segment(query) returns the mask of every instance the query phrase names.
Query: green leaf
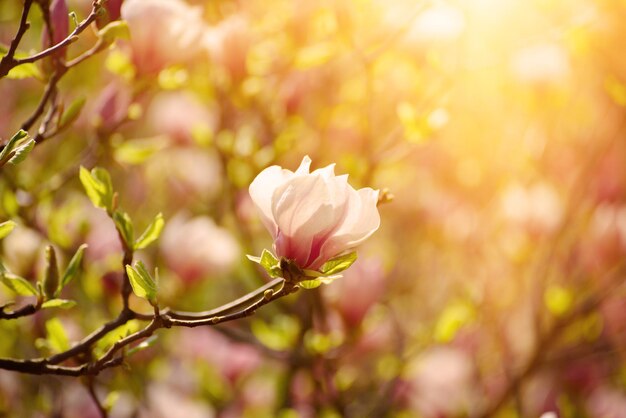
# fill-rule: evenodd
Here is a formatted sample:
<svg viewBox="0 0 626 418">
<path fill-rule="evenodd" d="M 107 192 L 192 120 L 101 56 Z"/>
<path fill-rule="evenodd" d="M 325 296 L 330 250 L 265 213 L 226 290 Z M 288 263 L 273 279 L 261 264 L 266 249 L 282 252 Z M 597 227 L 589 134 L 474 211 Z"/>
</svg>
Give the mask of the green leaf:
<svg viewBox="0 0 626 418">
<path fill-rule="evenodd" d="M 153 335 L 143 341 L 139 344 L 127 350 L 126 355 L 130 356 L 140 351 L 150 347 L 154 345 L 158 337 L 157 335 Z"/>
<path fill-rule="evenodd" d="M 20 163 L 25 160 L 26 156 L 31 152 L 35 145 L 35 140 L 32 139 L 16 148 L 14 154 L 9 161 L 10 164 L 16 165 Z"/>
<path fill-rule="evenodd" d="M 9 220 L 4 222 L 0 223 L 0 239 L 1 239 L 5 237 L 15 228 L 16 224 L 14 221 Z"/>
<path fill-rule="evenodd" d="M 27 132 L 23 130 L 19 130 L 6 144 L 0 153 L 0 163 L 5 162 L 9 157 L 9 156 L 18 142 L 28 136 Z"/>
<path fill-rule="evenodd" d="M 104 209 L 108 212 L 112 212 L 113 190 L 110 176 L 107 171 L 101 168 L 95 168 L 90 172 L 82 166 L 80 167 L 79 178 L 89 198 L 95 206 Z"/>
<path fill-rule="evenodd" d="M 314 278 L 316 279 L 304 280 L 298 282 L 298 286 L 305 289 L 313 289 L 318 287 L 323 283 L 321 279 L 319 278 Z"/>
<path fill-rule="evenodd" d="M 37 296 L 38 292 L 34 285 L 25 279 L 11 273 L 5 272 L 1 272 L 0 279 L 2 283 L 15 293 L 19 295 L 26 296 Z"/>
<path fill-rule="evenodd" d="M 122 20 L 117 20 L 111 22 L 108 24 L 98 32 L 98 37 L 107 44 L 113 43 L 117 39 L 130 39 L 130 32 L 128 26 L 126 22 Z"/>
<path fill-rule="evenodd" d="M 269 273 L 271 277 L 280 277 L 281 273 L 280 264 L 279 260 L 268 250 L 264 249 L 262 253 L 260 261 L 260 265 Z"/>
<path fill-rule="evenodd" d="M 155 137 L 126 140 L 117 146 L 114 151 L 114 157 L 118 162 L 126 164 L 141 164 L 157 152 L 163 149 L 168 144 L 165 136 L 156 136 Z"/>
<path fill-rule="evenodd" d="M 50 347 L 53 351 L 58 352 L 62 352 L 68 350 L 70 347 L 69 340 L 61 322 L 58 318 L 54 318 L 47 320 L 45 325 L 48 337 L 47 338 Z"/>
<path fill-rule="evenodd" d="M 126 264 L 126 269 L 133 291 L 138 297 L 146 299 L 152 304 L 156 303 L 156 298 L 157 288 L 154 280 L 147 271 L 144 265 L 141 261 L 136 262 L 134 267 Z"/>
<path fill-rule="evenodd" d="M 357 252 L 352 252 L 347 254 L 346 254 L 333 258 L 329 260 L 320 268 L 320 272 L 325 276 L 334 275 L 343 271 L 350 267 L 357 259 Z"/>
<path fill-rule="evenodd" d="M 251 330 L 255 337 L 266 346 L 275 350 L 286 350 L 295 346 L 298 338 L 300 327 L 298 320 L 288 315 L 274 315 L 270 324 L 259 318 L 254 318 L 251 323 Z"/>
<path fill-rule="evenodd" d="M 12 68 L 8 73 L 6 77 L 10 79 L 18 79 L 33 78 L 42 79 L 43 77 L 39 68 L 35 63 L 25 63 Z"/>
<path fill-rule="evenodd" d="M 75 278 L 80 267 L 84 252 L 87 247 L 87 244 L 82 244 L 78 249 L 70 261 L 64 273 L 60 283 L 59 292 L 70 282 Z"/>
<path fill-rule="evenodd" d="M 134 245 L 134 249 L 137 250 L 143 249 L 147 247 L 152 243 L 158 239 L 161 233 L 165 223 L 162 213 L 159 213 L 151 223 L 137 240 Z"/>
<path fill-rule="evenodd" d="M 68 108 L 64 111 L 59 123 L 59 127 L 63 127 L 67 126 L 76 120 L 85 104 L 86 100 L 84 97 L 79 97 L 72 102 Z"/>
<path fill-rule="evenodd" d="M 280 267 L 280 261 L 268 250 L 264 249 L 260 257 L 250 256 L 252 255 L 247 255 L 247 258 L 252 261 L 261 265 L 268 273 L 272 278 L 282 277 L 282 271 Z"/>
<path fill-rule="evenodd" d="M 45 302 L 41 305 L 41 308 L 45 309 L 46 308 L 56 308 L 67 309 L 71 308 L 76 305 L 76 302 L 72 300 L 58 299 L 52 299 Z"/>
<path fill-rule="evenodd" d="M 126 247 L 132 249 L 133 247 L 134 236 L 134 232 L 132 222 L 129 215 L 124 212 L 117 211 L 113 213 L 113 219 L 116 226 L 121 235 L 124 240 Z"/>
<path fill-rule="evenodd" d="M 43 281 L 43 288 L 46 299 L 51 299 L 55 297 L 58 291 L 59 287 L 59 272 L 57 260 L 54 248 L 50 245 L 46 247 L 45 252 L 46 265 L 45 274 Z"/>
</svg>

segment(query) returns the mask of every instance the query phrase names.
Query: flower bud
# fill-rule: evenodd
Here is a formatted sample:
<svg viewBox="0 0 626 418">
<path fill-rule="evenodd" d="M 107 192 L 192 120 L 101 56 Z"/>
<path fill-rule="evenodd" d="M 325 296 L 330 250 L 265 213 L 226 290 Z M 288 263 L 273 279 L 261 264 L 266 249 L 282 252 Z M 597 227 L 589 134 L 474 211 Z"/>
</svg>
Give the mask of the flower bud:
<svg viewBox="0 0 626 418">
<path fill-rule="evenodd" d="M 49 7 L 49 13 L 52 36 L 52 42 L 50 40 L 48 31 L 44 29 L 42 42 L 44 49 L 57 44 L 64 40 L 69 35 L 69 11 L 65 0 L 52 0 Z M 64 58 L 66 53 L 66 48 L 63 48 L 56 52 L 57 56 Z"/>
<path fill-rule="evenodd" d="M 377 209 L 378 191 L 370 188 L 363 188 L 357 191 L 347 183 L 347 175 L 335 176 L 333 164 L 309 173 L 311 159 L 306 155 L 295 173 L 277 166 L 270 167 L 262 171 L 254 180 L 249 188 L 250 195 L 260 213 L 262 222 L 273 236 L 275 255 L 294 261 L 301 268 L 316 270 L 320 268 L 326 261 L 355 247 L 361 243 L 377 230 L 380 224 L 380 217 Z"/>
</svg>

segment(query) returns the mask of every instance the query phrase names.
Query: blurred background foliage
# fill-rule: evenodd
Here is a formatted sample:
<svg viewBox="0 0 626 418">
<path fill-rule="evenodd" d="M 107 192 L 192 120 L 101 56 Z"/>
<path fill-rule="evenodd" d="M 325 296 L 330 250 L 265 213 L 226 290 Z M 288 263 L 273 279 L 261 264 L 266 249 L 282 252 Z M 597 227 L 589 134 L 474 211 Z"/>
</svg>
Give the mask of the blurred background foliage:
<svg viewBox="0 0 626 418">
<path fill-rule="evenodd" d="M 78 180 L 79 166 L 108 168 L 121 205 L 140 231 L 161 211 L 167 224 L 158 243 L 136 255 L 149 266 L 160 268 L 160 305 L 190 310 L 209 309 L 262 285 L 268 278 L 243 256 L 272 246 L 246 192 L 257 172 L 274 163 L 293 170 L 307 153 L 318 168 L 334 162 L 355 187 L 389 188 L 396 199 L 380 207 L 382 227 L 359 251 L 359 261 L 337 283 L 288 297 L 261 309 L 254 317 L 217 328 L 160 330 L 156 345 L 128 359 L 128 366 L 105 372 L 96 379 L 97 394 L 111 406 L 111 416 L 170 417 L 536 417 L 551 411 L 559 417 L 623 418 L 626 410 L 624 257 L 626 250 L 626 147 L 624 121 L 626 101 L 625 2 L 616 0 L 450 0 L 190 1 L 127 0 L 121 10 L 131 35 L 70 70 L 58 86 L 63 107 L 85 100 L 78 118 L 58 135 L 39 144 L 20 166 L 3 166 L 0 178 L 0 220 L 13 219 L 19 226 L 0 243 L 2 259 L 7 269 L 34 282 L 43 275 L 45 244 L 55 245 L 63 267 L 82 243 L 88 243 L 83 272 L 62 295 L 79 303 L 69 310 L 47 309 L 32 317 L 0 322 L 0 357 L 31 358 L 49 354 L 76 341 L 119 312 L 122 252 L 113 223 L 89 202 Z M 20 375 L 0 370 L 0 416 L 99 416 L 80 379 Z M 0 138 L 9 139 L 38 104 L 46 79 L 46 62 L 38 63 L 39 77 L 0 80 Z M 0 3 L 0 41 L 8 45 L 17 30 L 22 2 L 4 1 Z M 34 7 L 20 52 L 41 50 L 42 14 Z M 67 50 L 71 58 L 95 43 L 95 31 L 88 29 Z M 92 6 L 87 0 L 68 0 L 68 9 L 84 19 Z M 110 0 L 99 25 L 118 18 L 120 1 Z M 8 289 L 1 288 L 0 302 L 16 299 Z M 133 298 L 133 308 L 149 311 L 148 304 Z M 128 332 L 120 328 L 107 344 Z"/>
</svg>

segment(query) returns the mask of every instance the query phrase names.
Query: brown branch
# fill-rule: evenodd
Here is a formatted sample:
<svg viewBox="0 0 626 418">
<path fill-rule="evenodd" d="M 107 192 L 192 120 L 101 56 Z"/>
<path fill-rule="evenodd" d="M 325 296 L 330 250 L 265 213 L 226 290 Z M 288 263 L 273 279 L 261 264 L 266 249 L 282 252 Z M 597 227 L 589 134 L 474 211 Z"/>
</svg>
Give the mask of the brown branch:
<svg viewBox="0 0 626 418">
<path fill-rule="evenodd" d="M 14 319 L 22 317 L 31 315 L 35 313 L 39 310 L 39 306 L 35 304 L 28 304 L 16 310 L 12 311 L 5 311 L 6 305 L 0 307 L 0 319 Z"/>
<path fill-rule="evenodd" d="M 0 78 L 6 76 L 11 69 L 16 66 L 14 56 L 18 46 L 24 34 L 30 25 L 27 21 L 27 19 L 33 0 L 25 0 L 19 26 L 16 34 L 10 45 L 6 55 L 0 60 Z"/>
<path fill-rule="evenodd" d="M 15 38 L 12 42 L 8 53 L 4 56 L 0 62 L 0 78 L 6 76 L 11 69 L 22 64 L 33 63 L 51 55 L 78 40 L 78 35 L 84 31 L 91 23 L 95 21 L 101 10 L 101 0 L 94 0 L 92 4 L 92 9 L 89 15 L 81 22 L 77 26 L 67 37 L 58 43 L 40 52 L 26 58 L 16 59 L 14 57 L 15 52 L 23 34 L 27 28 L 26 18 L 33 0 L 27 0 L 24 6 L 21 23 Z"/>
<path fill-rule="evenodd" d="M 185 320 L 173 318 L 174 313 L 168 309 L 161 312 L 156 307 L 150 323 L 144 328 L 119 340 L 111 346 L 107 352 L 95 361 L 84 363 L 78 366 L 59 366 L 62 362 L 88 352 L 95 343 L 100 340 L 109 332 L 117 328 L 132 319 L 144 319 L 148 315 L 138 314 L 128 308 L 123 310 L 116 319 L 103 325 L 73 347 L 61 353 L 45 358 L 31 359 L 25 360 L 0 358 L 0 369 L 8 370 L 28 374 L 41 375 L 45 374 L 75 376 L 94 376 L 104 370 L 121 364 L 124 359 L 123 355 L 117 356 L 118 352 L 134 343 L 149 337 L 158 329 L 178 326 L 183 327 L 211 326 L 249 316 L 255 313 L 257 309 L 275 300 L 295 292 L 298 288 L 295 282 L 282 279 L 277 279 L 267 285 L 257 289 L 244 297 L 208 312 L 212 312 L 220 314 L 211 317 L 192 320 Z M 243 300 L 251 302 L 243 307 Z M 238 310 L 234 310 L 235 305 Z"/>
<path fill-rule="evenodd" d="M 66 360 L 88 351 L 91 347 L 94 344 L 102 338 L 108 333 L 125 324 L 130 320 L 135 318 L 135 315 L 133 311 L 128 310 L 126 311 L 122 311 L 117 318 L 103 325 L 79 342 L 78 344 L 66 351 L 52 356 L 48 359 L 48 363 L 53 364 L 58 364 Z"/>
<path fill-rule="evenodd" d="M 99 412 L 101 418 L 108 418 L 108 413 L 100 401 L 95 391 L 94 382 L 93 377 L 90 377 L 85 384 L 85 385 L 90 397 L 94 403 Z"/>
<path fill-rule="evenodd" d="M 53 73 L 48 82 L 44 91 L 44 93 L 37 107 L 31 116 L 21 125 L 21 129 L 28 131 L 41 115 L 44 111 L 47 103 L 52 96 L 56 89 L 57 84 L 64 74 L 64 71 L 58 71 Z"/>
<path fill-rule="evenodd" d="M 520 387 L 526 379 L 533 375 L 538 368 L 543 364 L 544 359 L 552 345 L 556 343 L 563 333 L 573 322 L 597 309 L 603 302 L 608 297 L 620 286 L 624 284 L 624 280 L 615 280 L 604 288 L 590 295 L 581 302 L 568 314 L 555 321 L 549 329 L 539 337 L 534 350 L 526 364 L 518 373 L 513 375 L 509 380 L 507 385 L 504 389 L 476 418 L 488 418 L 495 415 L 504 405 L 509 399 Z M 621 270 L 621 264 L 616 268 Z"/>
</svg>

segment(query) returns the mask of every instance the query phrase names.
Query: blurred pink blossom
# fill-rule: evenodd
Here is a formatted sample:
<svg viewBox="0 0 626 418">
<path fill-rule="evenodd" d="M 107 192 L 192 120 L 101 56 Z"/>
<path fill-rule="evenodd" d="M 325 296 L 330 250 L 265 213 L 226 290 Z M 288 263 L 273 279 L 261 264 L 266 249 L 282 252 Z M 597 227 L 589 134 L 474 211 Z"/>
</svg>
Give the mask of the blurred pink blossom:
<svg viewBox="0 0 626 418">
<path fill-rule="evenodd" d="M 517 184 L 510 185 L 503 193 L 501 197 L 501 207 L 502 213 L 507 220 L 538 232 L 551 232 L 560 225 L 563 215 L 563 204 L 561 199 L 554 187 L 547 183 L 543 182 L 527 187 Z"/>
<path fill-rule="evenodd" d="M 570 65 L 567 51 L 562 46 L 552 43 L 544 43 L 527 47 L 520 50 L 514 55 L 511 61 L 511 67 L 514 74 L 520 81 L 531 84 L 547 84 L 556 83 L 562 80 L 568 76 L 570 72 Z"/>
<path fill-rule="evenodd" d="M 206 361 L 217 369 L 221 376 L 228 382 L 233 383 L 254 371 L 261 363 L 261 357 L 258 351 L 250 345 L 232 342 L 228 338 L 216 331 L 209 328 L 204 328 L 200 329 L 181 329 L 180 338 L 177 348 L 183 357 L 190 357 L 194 359 Z"/>
<path fill-rule="evenodd" d="M 40 257 L 43 246 L 43 239 L 41 235 L 34 230 L 20 225 L 18 225 L 11 233 L 2 240 L 3 262 L 6 266 L 8 270 L 16 274 L 26 277 L 35 271 L 36 262 Z"/>
<path fill-rule="evenodd" d="M 192 283 L 204 277 L 224 274 L 230 271 L 240 256 L 240 247 L 229 231 L 216 225 L 211 218 L 204 216 L 192 218 L 186 215 L 179 214 L 167 222 L 160 241 L 160 248 L 165 258 L 167 266 L 172 270 L 185 282 Z"/>
<path fill-rule="evenodd" d="M 139 418 L 211 418 L 215 416 L 214 410 L 205 402 L 191 398 L 188 394 L 182 393 L 169 385 L 160 383 L 153 383 L 148 388 L 148 409 L 142 408 L 139 414 Z"/>
<path fill-rule="evenodd" d="M 176 142 L 189 144 L 193 143 L 193 139 L 192 134 L 194 129 L 200 126 L 213 132 L 217 129 L 218 117 L 217 108 L 209 108 L 203 104 L 190 93 L 182 92 L 169 92 L 158 95 L 152 102 L 147 113 L 147 119 L 148 125 L 153 127 L 159 134 L 167 134 Z"/>
<path fill-rule="evenodd" d="M 425 418 L 431 418 L 463 416 L 471 412 L 471 407 L 476 404 L 477 396 L 474 376 L 475 372 L 470 357 L 462 351 L 447 347 L 438 347 L 430 350 L 421 356 L 416 358 L 410 368 L 412 391 L 410 402 L 412 408 Z"/>
<path fill-rule="evenodd" d="M 197 199 L 207 201 L 215 197 L 222 187 L 222 169 L 220 160 L 215 154 L 208 151 L 200 151 L 194 147 L 181 147 L 173 146 L 156 153 L 147 162 L 146 171 L 149 181 L 157 184 L 161 187 L 165 186 L 169 199 L 177 202 L 179 206 L 184 206 L 190 201 Z"/>
<path fill-rule="evenodd" d="M 233 15 L 220 22 L 220 23 L 206 30 L 203 40 L 204 46 L 213 60 L 221 65 L 235 79 L 241 79 L 246 73 L 246 57 L 251 42 L 249 26 L 244 17 L 237 15 Z"/>
<path fill-rule="evenodd" d="M 347 270 L 342 278 L 333 283 L 333 286 L 324 287 L 324 292 L 328 297 L 330 303 L 336 307 L 348 328 L 353 328 L 359 325 L 371 307 L 382 298 L 386 283 L 381 260 L 375 259 L 360 259 L 355 262 L 351 268 Z"/>
<path fill-rule="evenodd" d="M 590 417 L 615 418 L 626 418 L 626 396 L 623 391 L 608 386 L 604 386 L 597 389 L 588 396 L 585 402 Z"/>
<path fill-rule="evenodd" d="M 119 123 L 123 121 L 128 116 L 128 109 L 131 103 L 132 99 L 129 87 L 125 86 L 120 83 L 112 82 L 105 87 L 99 95 L 95 103 L 92 113 L 92 117 L 94 125 L 99 128 L 107 131 L 115 129 Z"/>
<path fill-rule="evenodd" d="M 51 28 L 53 36 L 51 43 L 47 31 L 43 30 L 43 47 L 47 48 L 51 45 L 56 45 L 65 39 L 69 33 L 69 11 L 65 0 L 52 0 L 49 7 Z M 64 58 L 67 48 L 61 48 L 57 54 Z"/>
<path fill-rule="evenodd" d="M 149 73 L 157 72 L 169 65 L 186 62 L 198 55 L 201 51 L 205 28 L 201 7 L 193 7 L 181 0 L 126 0 L 121 6 L 121 17 L 127 21 L 131 35 L 131 43 L 133 54 L 133 61 L 140 72 Z"/>
<path fill-rule="evenodd" d="M 348 184 L 346 175 L 335 176 L 333 164 L 309 174 L 311 159 L 306 155 L 296 173 L 275 165 L 265 169 L 255 178 L 249 188 L 250 194 L 261 215 L 261 219 L 274 239 L 274 249 L 277 256 L 293 260 L 302 268 L 316 269 L 329 259 L 357 246 L 377 230 L 380 224 L 380 217 L 377 209 L 378 191 L 370 188 L 364 188 L 357 191 Z"/>
</svg>

